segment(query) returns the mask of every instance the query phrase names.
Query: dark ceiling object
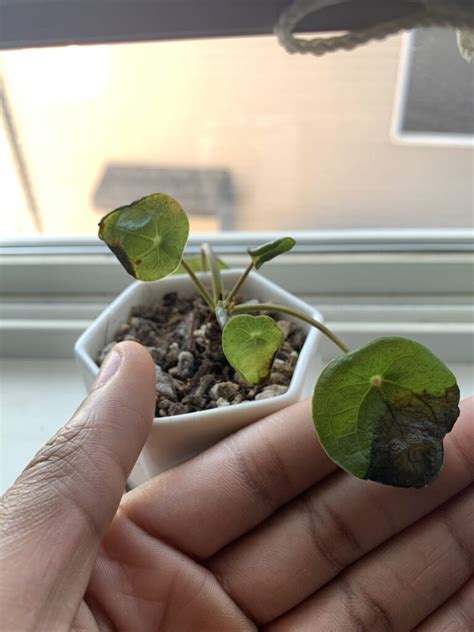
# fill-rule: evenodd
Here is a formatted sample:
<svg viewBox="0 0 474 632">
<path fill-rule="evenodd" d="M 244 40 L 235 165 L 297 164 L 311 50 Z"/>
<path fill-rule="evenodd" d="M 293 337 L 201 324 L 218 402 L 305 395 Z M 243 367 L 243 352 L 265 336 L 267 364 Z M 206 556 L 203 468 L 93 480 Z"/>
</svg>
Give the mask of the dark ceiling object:
<svg viewBox="0 0 474 632">
<path fill-rule="evenodd" d="M 290 4 L 287 0 L 39 0 L 0 0 L 0 49 L 58 45 L 163 40 L 171 39 L 270 34 L 282 10 Z M 354 0 L 323 9 L 304 19 L 299 30 L 303 32 L 314 31 L 318 32 L 363 29 L 381 22 L 411 15 L 420 9 L 422 3 L 414 1 L 382 0 Z"/>
</svg>

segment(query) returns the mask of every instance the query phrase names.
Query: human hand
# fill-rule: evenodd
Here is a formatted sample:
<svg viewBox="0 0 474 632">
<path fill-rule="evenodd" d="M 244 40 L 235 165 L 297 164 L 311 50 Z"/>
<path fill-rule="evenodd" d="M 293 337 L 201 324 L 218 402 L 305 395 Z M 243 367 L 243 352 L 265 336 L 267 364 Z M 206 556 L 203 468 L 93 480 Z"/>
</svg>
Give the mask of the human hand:
<svg viewBox="0 0 474 632">
<path fill-rule="evenodd" d="M 104 363 L 92 392 L 64 428 L 44 447 L 2 499 L 0 606 L 1 629 L 7 632 L 82 630 L 229 632 L 257 630 L 345 632 L 351 630 L 472 630 L 474 626 L 474 539 L 472 533 L 474 506 L 474 399 L 464 402 L 460 419 L 445 440 L 445 467 L 433 485 L 421 490 L 398 489 L 356 479 L 337 469 L 320 448 L 314 431 L 308 402 L 298 404 L 249 426 L 204 453 L 122 496 L 124 485 L 148 433 L 153 416 L 155 396 L 154 367 L 147 353 L 135 343 L 120 343 Z"/>
</svg>

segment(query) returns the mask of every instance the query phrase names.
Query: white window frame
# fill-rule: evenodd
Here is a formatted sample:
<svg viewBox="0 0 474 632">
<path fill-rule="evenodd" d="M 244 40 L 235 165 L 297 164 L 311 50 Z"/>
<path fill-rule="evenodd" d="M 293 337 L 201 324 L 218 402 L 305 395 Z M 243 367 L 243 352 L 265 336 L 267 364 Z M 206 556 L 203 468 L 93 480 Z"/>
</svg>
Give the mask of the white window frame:
<svg viewBox="0 0 474 632">
<path fill-rule="evenodd" d="M 380 335 L 402 335 L 420 340 L 449 362 L 472 362 L 474 338 L 473 309 L 474 279 L 474 232 L 470 230 L 385 231 L 339 231 L 303 232 L 296 235 L 298 245 L 294 253 L 281 257 L 262 269 L 263 274 L 320 309 L 331 327 L 353 347 Z M 2 306 L 0 317 L 0 355 L 7 357 L 71 357 L 74 342 L 84 329 L 117 294 L 132 281 L 112 255 L 98 239 L 44 239 L 4 242 L 0 244 L 0 291 Z M 242 266 L 246 263 L 245 246 L 260 243 L 276 235 L 251 233 L 230 233 L 221 235 L 193 236 L 188 244 L 188 255 L 196 252 L 201 242 L 206 238 L 231 266 Z M 326 357 L 331 357 L 334 352 L 329 342 L 322 351 Z"/>
</svg>

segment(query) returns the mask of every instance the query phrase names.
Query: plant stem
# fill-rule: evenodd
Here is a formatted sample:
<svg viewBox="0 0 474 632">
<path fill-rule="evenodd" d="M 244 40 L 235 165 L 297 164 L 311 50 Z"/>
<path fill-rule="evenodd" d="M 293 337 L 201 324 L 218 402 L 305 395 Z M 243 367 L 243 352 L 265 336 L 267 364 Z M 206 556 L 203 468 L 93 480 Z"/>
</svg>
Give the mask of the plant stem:
<svg viewBox="0 0 474 632">
<path fill-rule="evenodd" d="M 207 262 L 206 254 L 203 249 L 203 247 L 201 244 L 200 250 L 201 270 L 203 272 L 207 272 L 208 269 Z"/>
<path fill-rule="evenodd" d="M 233 309 L 233 313 L 243 313 L 251 311 L 267 311 L 284 313 L 295 317 L 313 326 L 318 329 L 335 343 L 345 354 L 352 350 L 330 330 L 324 325 L 318 321 L 298 310 L 292 309 L 282 305 L 267 303 L 253 303 L 251 304 L 242 304 L 238 305 Z"/>
<path fill-rule="evenodd" d="M 246 269 L 237 281 L 226 298 L 224 302 L 225 306 L 228 306 L 233 298 L 234 298 L 249 274 L 254 267 L 254 263 L 255 262 L 251 261 Z"/>
<path fill-rule="evenodd" d="M 224 328 L 229 319 L 229 315 L 228 311 L 226 307 L 222 301 L 218 301 L 215 309 L 215 313 L 216 319 L 222 330 Z"/>
<path fill-rule="evenodd" d="M 202 298 L 207 304 L 213 312 L 215 309 L 215 304 L 212 298 L 204 286 L 189 265 L 183 258 L 181 263 L 193 282 Z"/>
<path fill-rule="evenodd" d="M 219 300 L 223 299 L 223 294 L 224 294 L 221 275 L 218 261 L 212 248 L 208 243 L 204 243 L 201 247 L 202 251 L 207 259 L 209 264 L 212 277 L 212 282 L 214 303 L 216 304 Z"/>
</svg>

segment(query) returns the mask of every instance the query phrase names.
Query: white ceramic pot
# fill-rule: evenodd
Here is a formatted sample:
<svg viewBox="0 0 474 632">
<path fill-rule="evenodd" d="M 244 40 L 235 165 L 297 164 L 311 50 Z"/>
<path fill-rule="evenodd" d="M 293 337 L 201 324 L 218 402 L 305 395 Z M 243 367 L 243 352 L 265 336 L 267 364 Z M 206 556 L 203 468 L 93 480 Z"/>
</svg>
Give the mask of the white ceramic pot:
<svg viewBox="0 0 474 632">
<path fill-rule="evenodd" d="M 134 478 L 149 478 L 201 452 L 225 437 L 254 421 L 309 396 L 320 370 L 320 353 L 321 332 L 299 321 L 301 327 L 308 333 L 299 356 L 289 388 L 285 394 L 268 399 L 175 416 L 155 418 L 150 434 L 138 461 L 138 474 Z M 120 294 L 88 328 L 76 343 L 74 351 L 86 385 L 89 390 L 98 371 L 95 360 L 103 347 L 113 339 L 121 324 L 128 320 L 132 306 L 141 304 L 148 305 L 158 302 L 164 294 L 175 291 L 184 296 L 190 296 L 196 292 L 187 274 L 171 276 L 153 283 L 135 282 Z M 322 317 L 317 311 L 257 273 L 252 271 L 239 293 L 246 299 L 258 298 L 262 302 L 274 302 L 302 310 L 321 321 Z M 221 272 L 226 289 L 232 287 L 243 270 L 234 269 Z M 204 281 L 209 280 L 208 275 L 200 275 Z M 285 315 L 285 319 L 296 320 Z"/>
</svg>

